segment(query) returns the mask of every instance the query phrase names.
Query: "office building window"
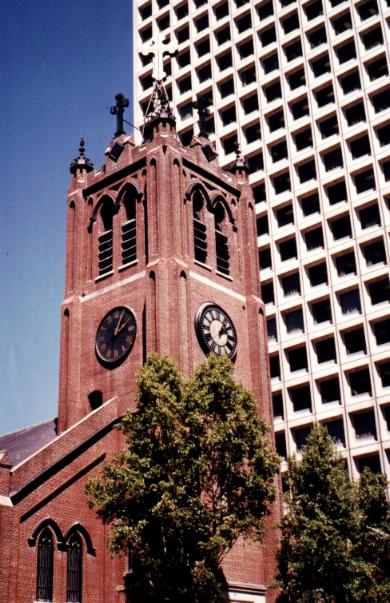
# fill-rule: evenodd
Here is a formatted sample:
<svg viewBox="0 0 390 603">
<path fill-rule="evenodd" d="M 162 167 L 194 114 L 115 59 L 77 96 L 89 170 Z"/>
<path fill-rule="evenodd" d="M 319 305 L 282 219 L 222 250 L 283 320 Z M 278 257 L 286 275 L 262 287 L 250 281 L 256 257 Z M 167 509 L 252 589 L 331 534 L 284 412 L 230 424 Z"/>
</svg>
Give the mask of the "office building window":
<svg viewBox="0 0 390 603">
<path fill-rule="evenodd" d="M 348 378 L 352 396 L 367 395 L 372 395 L 371 383 L 369 369 L 367 368 L 363 368 L 358 370 L 348 373 Z"/>
<path fill-rule="evenodd" d="M 341 308 L 342 313 L 345 314 L 361 313 L 361 307 L 359 289 L 354 289 L 343 293 L 339 293 L 339 300 Z"/>
<path fill-rule="evenodd" d="M 309 384 L 305 384 L 300 386 L 287 389 L 293 406 L 294 412 L 307 411 L 311 411 L 312 406 L 310 386 Z"/>
<path fill-rule="evenodd" d="M 377 438 L 377 433 L 374 414 L 372 410 L 364 412 L 351 414 L 351 418 L 352 422 L 355 432 L 355 437 L 358 439 Z"/>
<path fill-rule="evenodd" d="M 301 308 L 288 312 L 284 312 L 283 316 L 286 326 L 287 333 L 291 334 L 296 333 L 300 333 L 304 331 L 303 313 Z"/>
<path fill-rule="evenodd" d="M 331 377 L 333 378 L 323 380 L 319 382 L 319 389 L 322 403 L 326 404 L 334 402 L 340 402 L 341 398 L 339 378 L 337 377 Z"/>
</svg>

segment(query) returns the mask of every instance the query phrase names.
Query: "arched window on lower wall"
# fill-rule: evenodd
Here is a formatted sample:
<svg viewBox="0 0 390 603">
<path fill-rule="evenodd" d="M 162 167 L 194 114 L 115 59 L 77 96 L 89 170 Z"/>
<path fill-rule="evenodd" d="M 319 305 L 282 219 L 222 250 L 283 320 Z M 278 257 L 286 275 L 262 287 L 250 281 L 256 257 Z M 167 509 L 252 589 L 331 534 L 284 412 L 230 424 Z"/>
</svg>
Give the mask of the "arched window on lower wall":
<svg viewBox="0 0 390 603">
<path fill-rule="evenodd" d="M 81 603 L 82 599 L 82 542 L 80 537 L 77 533 L 72 535 L 68 543 L 67 556 L 67 602 L 72 603 Z"/>
<path fill-rule="evenodd" d="M 53 550 L 54 546 L 52 533 L 50 529 L 46 527 L 41 534 L 38 541 L 37 568 L 36 597 L 37 601 L 52 601 L 53 597 Z"/>
</svg>

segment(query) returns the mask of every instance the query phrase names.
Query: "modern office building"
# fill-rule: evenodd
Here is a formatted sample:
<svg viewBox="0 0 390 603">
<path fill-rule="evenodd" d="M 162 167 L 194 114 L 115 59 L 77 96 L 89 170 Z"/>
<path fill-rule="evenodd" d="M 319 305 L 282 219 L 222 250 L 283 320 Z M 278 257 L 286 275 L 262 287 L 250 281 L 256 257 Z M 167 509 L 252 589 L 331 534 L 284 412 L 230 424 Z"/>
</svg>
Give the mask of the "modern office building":
<svg viewBox="0 0 390 603">
<path fill-rule="evenodd" d="M 266 304 L 275 430 L 278 449 L 284 456 L 299 452 L 314 421 L 326 423 L 355 477 L 366 465 L 390 475 L 390 319 L 389 314 L 390 152 L 390 0 L 308 0 L 251 0 L 135 0 L 134 5 L 134 57 L 135 123 L 139 126 L 152 89 L 152 56 L 141 54 L 142 45 L 149 44 L 159 30 L 178 46 L 174 58 L 166 57 L 167 86 L 178 120 L 178 131 L 184 145 L 190 144 L 197 115 L 191 103 L 203 96 L 210 102 L 209 126 L 223 167 L 232 163 L 237 137 L 248 162 L 256 206 L 261 286 L 261 295 Z"/>
</svg>

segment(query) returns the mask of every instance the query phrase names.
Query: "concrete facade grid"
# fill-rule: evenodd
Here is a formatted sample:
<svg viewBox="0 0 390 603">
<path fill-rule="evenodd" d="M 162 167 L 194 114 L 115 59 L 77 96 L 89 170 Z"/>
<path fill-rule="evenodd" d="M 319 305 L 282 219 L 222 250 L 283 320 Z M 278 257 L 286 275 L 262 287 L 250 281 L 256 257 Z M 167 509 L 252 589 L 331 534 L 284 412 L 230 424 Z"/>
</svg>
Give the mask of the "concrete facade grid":
<svg viewBox="0 0 390 603">
<path fill-rule="evenodd" d="M 250 179 L 256 202 L 262 295 L 266 304 L 274 406 L 274 424 L 278 449 L 288 455 L 300 451 L 309 427 L 316 421 L 327 423 L 353 476 L 359 475 L 365 463 L 390 475 L 390 342 L 389 301 L 390 163 L 388 159 L 390 139 L 390 2 L 386 0 L 341 1 L 317 0 L 306 2 L 267 0 L 262 2 L 225 0 L 221 2 L 148 0 L 134 2 L 134 64 L 135 124 L 142 124 L 142 112 L 151 93 L 151 61 L 139 53 L 141 44 L 149 44 L 156 27 L 178 42 L 178 52 L 172 60 L 167 58 L 167 86 L 177 118 L 177 129 L 186 145 L 190 141 L 196 117 L 190 103 L 200 96 L 208 96 L 211 102 L 211 126 L 222 166 L 228 166 L 234 158 L 234 142 L 237 136 L 250 167 Z"/>
</svg>

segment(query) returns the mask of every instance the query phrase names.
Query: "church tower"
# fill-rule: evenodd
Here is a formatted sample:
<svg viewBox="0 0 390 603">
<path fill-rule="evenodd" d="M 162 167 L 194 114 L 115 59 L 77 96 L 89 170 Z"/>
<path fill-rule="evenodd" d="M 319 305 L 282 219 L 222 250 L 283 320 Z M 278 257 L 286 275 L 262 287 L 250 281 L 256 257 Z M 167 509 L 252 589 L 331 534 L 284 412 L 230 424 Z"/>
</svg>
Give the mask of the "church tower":
<svg viewBox="0 0 390 603">
<path fill-rule="evenodd" d="M 163 54 L 173 48 L 158 37 L 153 47 L 142 51 L 155 53 L 154 90 L 146 115 L 140 146 L 124 130 L 124 111 L 130 102 L 120 93 L 111 111 L 118 121 L 114 138 L 107 149 L 103 166 L 96 170 L 86 155 L 84 140 L 80 142 L 79 154 L 70 167 L 72 179 L 67 198 L 67 239 L 65 296 L 62 307 L 58 429 L 50 422 L 0 437 L 0 600 L 9 603 L 28 603 L 36 601 L 120 602 L 126 558 L 112 556 L 107 546 L 109 526 L 102 524 L 95 510 L 87 507 L 85 485 L 124 445 L 122 434 L 112 428 L 128 408 L 136 409 L 135 376 L 150 352 L 173 355 L 184 373 L 189 374 L 212 352 L 232 358 L 235 375 L 255 394 L 260 412 L 270 424 L 271 412 L 264 311 L 259 295 L 259 275 L 253 198 L 247 179 L 247 167 L 239 152 L 229 172 L 220 169 L 214 148 L 208 139 L 205 124 L 206 107 L 197 102 L 201 130 L 186 148 L 179 141 L 164 85 Z M 275 600 L 269 588 L 274 576 L 276 539 L 273 527 L 278 518 L 276 512 L 266 521 L 264 546 L 239 541 L 224 561 L 224 572 L 229 584 L 231 601 L 257 603 Z"/>
<path fill-rule="evenodd" d="M 132 136 L 126 136 L 120 126 L 107 152 L 105 164 L 96 171 L 86 157 L 82 141 L 79 157 L 71 164 L 72 181 L 68 196 L 66 291 L 62 311 L 61 358 L 58 429 L 62 432 L 113 397 L 119 398 L 123 412 L 134 399 L 134 376 L 149 352 L 174 355 L 185 373 L 191 372 L 209 350 L 234 358 L 236 374 L 262 402 L 262 415 L 270 418 L 263 307 L 260 300 L 254 212 L 251 190 L 247 181 L 245 162 L 238 157 L 229 173 L 219 168 L 212 146 L 204 134 L 194 138 L 189 148 L 184 148 L 176 137 L 173 118 L 168 103 L 164 107 L 164 89 L 157 84 L 149 114 L 146 118 L 143 144 L 135 147 Z M 123 95 L 118 95 L 115 110 L 123 113 Z"/>
<path fill-rule="evenodd" d="M 251 189 L 247 180 L 247 167 L 238 150 L 236 160 L 228 173 L 219 167 L 215 151 L 207 136 L 205 125 L 205 107 L 199 106 L 200 132 L 187 148 L 181 145 L 175 131 L 175 121 L 163 83 L 164 74 L 157 71 L 153 95 L 145 117 L 142 145 L 136 146 L 132 136 L 123 132 L 123 113 L 128 101 L 119 93 L 111 110 L 117 117 L 117 129 L 114 139 L 108 148 L 104 165 L 96 171 L 85 155 L 84 142 L 80 146 L 80 154 L 71 165 L 72 181 L 68 196 L 66 289 L 62 316 L 58 430 L 61 434 L 101 407 L 114 404 L 118 417 L 135 404 L 135 376 L 150 352 L 173 355 L 184 373 L 189 375 L 210 351 L 234 360 L 235 374 L 253 393 L 258 401 L 260 413 L 271 423 L 269 378 L 263 305 L 259 297 L 259 275 L 254 207 Z M 225 570 L 234 592 L 242 597 L 251 592 L 251 601 L 264 601 L 265 585 L 270 583 L 273 574 L 274 538 L 268 529 L 265 549 L 240 543 L 228 557 Z"/>
</svg>

